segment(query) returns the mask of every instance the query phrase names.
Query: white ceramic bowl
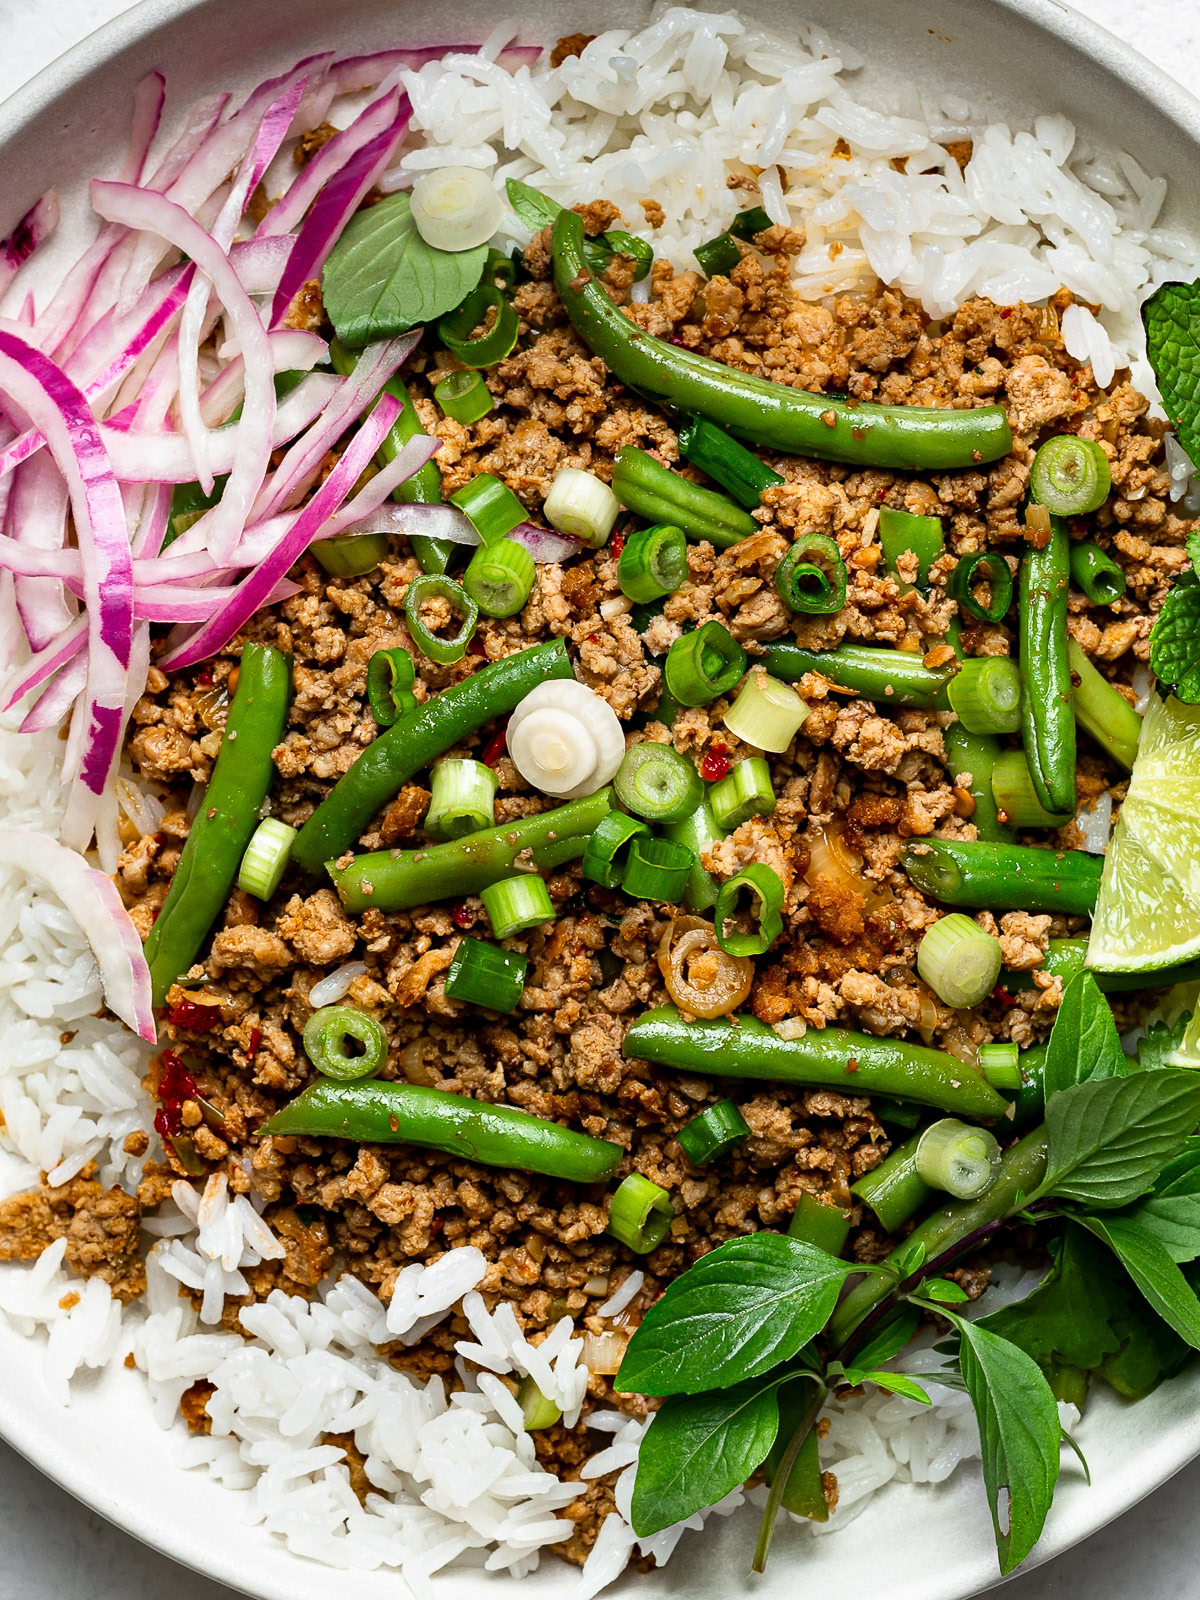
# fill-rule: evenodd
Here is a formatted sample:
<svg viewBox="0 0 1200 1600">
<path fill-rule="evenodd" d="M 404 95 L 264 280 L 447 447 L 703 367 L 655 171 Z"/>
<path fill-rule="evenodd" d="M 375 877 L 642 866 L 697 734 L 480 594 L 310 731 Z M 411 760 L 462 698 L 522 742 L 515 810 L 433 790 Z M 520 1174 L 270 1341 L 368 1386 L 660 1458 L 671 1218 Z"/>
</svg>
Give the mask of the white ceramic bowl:
<svg viewBox="0 0 1200 1600">
<path fill-rule="evenodd" d="M 81 181 L 114 163 L 123 147 L 131 90 L 148 69 L 164 69 L 175 113 L 202 94 L 249 85 L 305 54 L 329 47 L 350 54 L 387 44 L 428 42 L 448 36 L 446 15 L 427 0 L 189 0 L 148 0 L 90 37 L 0 108 L 0 235 L 53 182 L 69 200 L 63 244 L 69 246 L 85 215 Z M 796 10 L 865 51 L 874 74 L 938 82 L 1017 122 L 1047 110 L 1064 112 L 1101 145 L 1117 145 L 1172 181 L 1169 223 L 1200 238 L 1200 103 L 1110 35 L 1051 0 L 802 0 L 742 0 L 742 6 L 783 31 Z M 198 1571 L 263 1600 L 325 1600 L 333 1592 L 352 1592 L 356 1600 L 395 1600 L 404 1587 L 392 1572 L 341 1574 L 290 1555 L 281 1543 L 244 1522 L 245 1498 L 173 1463 L 177 1436 L 156 1427 L 139 1374 L 123 1370 L 77 1383 L 69 1412 L 48 1398 L 41 1379 L 42 1348 L 0 1325 L 0 1433 L 48 1476 L 123 1529 Z M 977 1474 L 964 1469 L 938 1490 L 892 1486 L 842 1535 L 817 1539 L 795 1526 L 780 1527 L 768 1573 L 753 1585 L 759 1600 L 790 1600 L 799 1592 L 853 1600 L 960 1600 L 997 1581 L 989 1516 Z M 1069 1463 L 1037 1558 L 1048 1559 L 1107 1523 L 1200 1453 L 1200 1368 L 1199 1364 L 1135 1407 L 1098 1394 L 1080 1432 L 1094 1478 L 1090 1490 Z M 749 1514 L 714 1523 L 703 1537 L 687 1536 L 664 1572 L 614 1585 L 609 1595 L 713 1600 L 745 1591 L 754 1517 Z M 523 1 L 529 41 L 642 20 L 649 0 Z M 510 1581 L 457 1569 L 438 1581 L 447 1600 L 504 1600 Z M 481 0 L 459 0 L 449 30 L 457 38 L 483 37 L 497 13 Z M 539 1597 L 564 1593 L 572 1577 L 550 1556 L 524 1586 Z"/>
</svg>

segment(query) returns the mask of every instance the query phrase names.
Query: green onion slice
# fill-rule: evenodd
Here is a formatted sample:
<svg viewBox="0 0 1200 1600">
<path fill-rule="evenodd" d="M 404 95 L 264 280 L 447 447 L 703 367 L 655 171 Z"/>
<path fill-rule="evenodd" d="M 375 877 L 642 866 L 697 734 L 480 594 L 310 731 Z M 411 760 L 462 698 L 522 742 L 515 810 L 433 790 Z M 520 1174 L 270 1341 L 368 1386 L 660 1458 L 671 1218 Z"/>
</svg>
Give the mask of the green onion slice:
<svg viewBox="0 0 1200 1600">
<path fill-rule="evenodd" d="M 709 792 L 709 801 L 716 824 L 725 831 L 732 831 L 753 816 L 769 816 L 774 811 L 777 801 L 772 785 L 770 767 L 763 757 L 756 756 L 744 759 L 734 764 L 726 777 L 713 784 Z"/>
<path fill-rule="evenodd" d="M 415 667 L 410 653 L 402 647 L 378 650 L 370 658 L 367 669 L 367 693 L 370 710 L 377 725 L 381 728 L 391 727 L 399 716 L 417 704 L 411 688 L 415 677 Z"/>
<path fill-rule="evenodd" d="M 267 901 L 275 894 L 284 874 L 298 830 L 274 818 L 266 818 L 258 825 L 247 846 L 238 873 L 238 887 L 260 900 Z"/>
<path fill-rule="evenodd" d="M 381 1024 L 373 1016 L 341 1005 L 321 1008 L 313 1013 L 304 1029 L 302 1039 L 304 1049 L 314 1068 L 323 1075 L 334 1079 L 349 1080 L 376 1075 L 386 1063 L 388 1050 L 387 1036 Z"/>
<path fill-rule="evenodd" d="M 689 875 L 697 860 L 694 850 L 674 841 L 649 835 L 636 837 L 630 845 L 624 877 L 621 886 L 625 893 L 634 898 L 676 904 L 680 903 L 688 883 Z"/>
<path fill-rule="evenodd" d="M 562 1418 L 562 1412 L 558 1405 L 543 1394 L 532 1377 L 526 1376 L 518 1387 L 517 1400 L 523 1414 L 525 1431 L 537 1431 L 553 1426 Z"/>
<path fill-rule="evenodd" d="M 916 1148 L 916 1167 L 919 1177 L 931 1187 L 944 1191 L 961 1200 L 977 1199 L 994 1183 L 1000 1164 L 1000 1153 L 997 1139 L 987 1130 L 970 1126 L 955 1118 L 946 1118 L 933 1123 L 922 1134 Z"/>
<path fill-rule="evenodd" d="M 503 880 L 482 890 L 481 897 L 496 939 L 503 939 L 556 919 L 556 915 L 545 881 L 536 874 L 526 873 Z"/>
<path fill-rule="evenodd" d="M 484 380 L 477 370 L 461 370 L 452 372 L 434 386 L 434 399 L 446 416 L 466 427 L 479 420 L 493 409 L 495 402 Z"/>
<path fill-rule="evenodd" d="M 783 476 L 766 465 L 749 449 L 713 423 L 699 418 L 692 418 L 678 431 L 679 454 L 720 484 L 732 497 L 749 510 L 757 508 L 766 489 L 784 483 Z"/>
<path fill-rule="evenodd" d="M 1100 443 L 1065 434 L 1050 439 L 1038 449 L 1030 472 L 1029 489 L 1031 496 L 1054 515 L 1065 516 L 1083 515 L 1097 510 L 1108 497 L 1111 487 L 1111 470 L 1107 455 Z"/>
<path fill-rule="evenodd" d="M 680 528 L 670 525 L 660 525 L 633 533 L 627 536 L 618 561 L 618 582 L 623 594 L 636 603 L 648 603 L 673 593 L 679 588 L 687 575 L 686 536 Z"/>
<path fill-rule="evenodd" d="M 787 1232 L 788 1237 L 801 1240 L 836 1257 L 841 1255 L 850 1231 L 850 1216 L 837 1206 L 808 1191 L 803 1191 L 788 1225 Z"/>
<path fill-rule="evenodd" d="M 517 272 L 514 259 L 495 248 L 490 247 L 487 252 L 482 279 L 488 283 L 495 283 L 499 279 L 499 287 L 503 289 L 511 289 L 515 284 Z"/>
<path fill-rule="evenodd" d="M 1090 540 L 1071 544 L 1069 560 L 1071 579 L 1092 604 L 1111 606 L 1125 594 L 1127 582 L 1123 569 L 1111 556 Z"/>
<path fill-rule="evenodd" d="M 847 591 L 847 570 L 836 541 L 825 534 L 800 534 L 780 562 L 775 573 L 776 589 L 786 605 L 795 613 L 819 615 L 835 614 L 845 606 Z"/>
<path fill-rule="evenodd" d="M 466 367 L 477 369 L 491 366 L 508 356 L 516 345 L 519 329 L 519 318 L 515 309 L 495 284 L 484 282 L 472 291 L 457 309 L 442 317 L 438 323 L 438 335 L 445 347 Z M 486 323 L 485 331 L 472 338 L 473 329 Z"/>
<path fill-rule="evenodd" d="M 494 804 L 499 777 L 494 769 L 476 759 L 443 759 L 432 768 L 432 794 L 424 825 L 426 833 L 438 840 L 451 840 L 495 825 Z"/>
<path fill-rule="evenodd" d="M 695 257 L 706 277 L 710 279 L 718 275 L 728 276 L 739 265 L 741 254 L 736 240 L 728 231 L 697 246 L 694 252 Z"/>
<path fill-rule="evenodd" d="M 389 539 L 386 533 L 357 534 L 343 535 L 330 539 L 316 541 L 310 547 L 311 552 L 325 571 L 333 576 L 344 577 L 362 576 L 374 569 L 389 552 Z"/>
<path fill-rule="evenodd" d="M 552 527 L 565 535 L 579 539 L 591 547 L 598 548 L 606 542 L 622 507 L 612 488 L 595 474 L 578 468 L 565 466 L 559 468 L 543 503 L 543 514 Z"/>
<path fill-rule="evenodd" d="M 1034 787 L 1026 758 L 1022 750 L 1008 750 L 998 755 L 993 764 L 991 779 L 992 792 L 999 817 L 1005 825 L 1021 828 L 1062 826 L 1071 819 L 1072 812 L 1052 813 L 1043 806 Z"/>
<path fill-rule="evenodd" d="M 449 495 L 450 501 L 465 513 L 480 535 L 483 543 L 488 544 L 503 538 L 526 519 L 526 510 L 515 494 L 493 474 L 482 473 Z"/>
<path fill-rule="evenodd" d="M 679 1131 L 677 1138 L 692 1165 L 699 1167 L 719 1158 L 750 1134 L 750 1129 L 736 1104 L 730 1099 L 724 1099 L 706 1109 L 690 1121 Z"/>
<path fill-rule="evenodd" d="M 980 735 L 1015 733 L 1020 729 L 1022 689 L 1020 672 L 1016 662 L 1006 656 L 987 656 L 965 659 L 956 674 L 949 680 L 946 690 L 948 703 L 969 733 Z"/>
<path fill-rule="evenodd" d="M 649 742 L 644 742 L 628 748 L 612 782 L 620 800 L 634 814 L 653 822 L 667 823 L 681 821 L 695 811 L 704 795 L 704 783 L 693 762 L 669 745 Z"/>
<path fill-rule="evenodd" d="M 748 666 L 746 652 L 721 623 L 710 622 L 672 642 L 663 667 L 666 689 L 682 706 L 706 705 L 733 689 Z"/>
<path fill-rule="evenodd" d="M 744 742 L 772 753 L 783 753 L 808 718 L 808 707 L 791 686 L 771 677 L 758 667 L 751 671 L 737 697 L 721 719 L 729 731 Z"/>
<path fill-rule="evenodd" d="M 1023 1086 L 1023 1078 L 1019 1063 L 1019 1047 L 1014 1043 L 1006 1040 L 979 1046 L 978 1054 L 979 1064 L 985 1078 L 993 1087 L 1002 1092 L 1019 1092 Z"/>
<path fill-rule="evenodd" d="M 917 965 L 920 976 L 946 1005 L 959 1009 L 978 1005 L 994 988 L 1003 964 L 1000 943 L 964 913 L 952 913 L 941 918 L 924 933 L 918 949 Z"/>
<path fill-rule="evenodd" d="M 512 616 L 525 605 L 536 581 L 536 568 L 534 557 L 524 545 L 506 537 L 481 546 L 476 550 L 463 575 L 463 586 L 467 594 L 485 615 L 498 618 Z"/>
<path fill-rule="evenodd" d="M 749 242 L 758 234 L 772 227 L 771 219 L 761 206 L 756 206 L 739 213 L 731 224 L 729 231 L 737 238 Z"/>
<path fill-rule="evenodd" d="M 507 1014 L 514 1012 L 523 992 L 529 957 L 465 935 L 459 941 L 445 979 L 444 992 L 450 998 Z"/>
<path fill-rule="evenodd" d="M 714 911 L 714 932 L 720 948 L 734 957 L 751 957 L 763 954 L 783 932 L 782 911 L 785 891 L 778 874 L 764 863 L 752 862 L 721 886 Z M 726 931 L 726 924 L 737 919 L 739 912 L 739 899 L 746 890 L 754 903 L 750 914 L 755 926 L 750 932 Z"/>
<path fill-rule="evenodd" d="M 438 665 L 449 665 L 461 659 L 476 629 L 479 613 L 475 601 L 469 597 L 460 583 L 441 574 L 422 574 L 410 583 L 405 595 L 404 606 L 408 630 L 419 650 Z M 458 611 L 462 619 L 459 630 L 449 638 L 442 638 L 432 632 L 421 619 L 420 607 L 426 600 L 444 598 Z"/>
<path fill-rule="evenodd" d="M 666 1237 L 674 1214 L 669 1193 L 639 1173 L 630 1173 L 611 1197 L 608 1232 L 619 1241 L 638 1253 L 645 1254 L 655 1249 Z"/>
<path fill-rule="evenodd" d="M 906 552 L 912 552 L 917 558 L 917 584 L 922 588 L 928 584 L 930 567 L 942 552 L 945 543 L 941 518 L 913 513 L 897 508 L 883 505 L 880 509 L 879 531 L 881 547 L 888 570 L 898 576 L 896 565 L 898 558 Z"/>
<path fill-rule="evenodd" d="M 611 889 L 619 887 L 625 875 L 629 847 L 634 839 L 640 836 L 649 836 L 649 830 L 646 824 L 637 818 L 615 811 L 609 811 L 588 839 L 581 862 L 582 876 Z"/>
<path fill-rule="evenodd" d="M 949 579 L 948 592 L 974 619 L 993 623 L 1001 621 L 1007 615 L 1012 599 L 1014 583 L 1012 573 L 1004 556 L 994 552 L 973 552 L 960 558 Z M 986 581 L 990 598 L 986 602 L 975 592 Z"/>
</svg>

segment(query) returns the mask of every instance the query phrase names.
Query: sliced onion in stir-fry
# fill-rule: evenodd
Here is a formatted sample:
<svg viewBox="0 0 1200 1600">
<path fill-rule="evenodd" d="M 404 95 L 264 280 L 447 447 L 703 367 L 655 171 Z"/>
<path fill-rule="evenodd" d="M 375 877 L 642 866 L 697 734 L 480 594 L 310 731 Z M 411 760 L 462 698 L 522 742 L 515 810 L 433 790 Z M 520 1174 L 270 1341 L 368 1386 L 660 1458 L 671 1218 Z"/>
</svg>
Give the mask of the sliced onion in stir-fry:
<svg viewBox="0 0 1200 1600">
<path fill-rule="evenodd" d="M 718 946 L 712 925 L 700 918 L 682 915 L 672 919 L 658 947 L 657 959 L 668 993 L 680 1009 L 706 1019 L 727 1015 L 738 1007 L 749 995 L 754 975 L 753 962 L 748 958 L 731 956 Z"/>
</svg>

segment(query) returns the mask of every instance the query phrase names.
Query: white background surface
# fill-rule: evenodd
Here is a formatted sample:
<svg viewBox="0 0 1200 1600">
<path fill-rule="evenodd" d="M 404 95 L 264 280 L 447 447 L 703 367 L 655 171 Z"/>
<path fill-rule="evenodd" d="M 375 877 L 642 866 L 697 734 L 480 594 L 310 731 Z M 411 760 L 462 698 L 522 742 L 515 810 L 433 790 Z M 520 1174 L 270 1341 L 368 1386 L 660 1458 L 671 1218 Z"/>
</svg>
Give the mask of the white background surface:
<svg viewBox="0 0 1200 1600">
<path fill-rule="evenodd" d="M 231 1591 L 187 1571 L 142 1546 L 78 1505 L 0 1442 L 0 1600 L 216 1600 L 230 1600 Z M 1004 1600 L 1194 1600 L 1200 1597 L 1200 1524 L 1195 1515 L 1200 1496 L 1200 1461 L 1138 1507 L 1075 1550 L 1004 1587 Z M 128 8 L 129 0 L 0 0 L 0 100 L 90 31 Z M 1200 9 L 1195 0 L 1079 0 L 1077 8 L 1127 41 L 1195 90 L 1200 58 Z M 352 1593 L 353 1580 L 330 1572 L 331 1593 Z"/>
</svg>

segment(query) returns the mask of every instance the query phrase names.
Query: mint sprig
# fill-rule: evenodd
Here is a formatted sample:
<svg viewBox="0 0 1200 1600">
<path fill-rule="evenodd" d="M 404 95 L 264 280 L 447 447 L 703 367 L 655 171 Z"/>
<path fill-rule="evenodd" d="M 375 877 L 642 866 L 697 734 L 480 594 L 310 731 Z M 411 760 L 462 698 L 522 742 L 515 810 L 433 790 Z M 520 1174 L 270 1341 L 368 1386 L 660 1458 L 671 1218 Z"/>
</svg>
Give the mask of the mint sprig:
<svg viewBox="0 0 1200 1600">
<path fill-rule="evenodd" d="M 1170 282 L 1161 285 L 1142 307 L 1148 357 L 1155 374 L 1165 410 L 1175 425 L 1180 444 L 1195 462 L 1200 454 L 1200 281 L 1190 283 Z"/>
<path fill-rule="evenodd" d="M 1189 704 L 1200 704 L 1200 578 L 1192 570 L 1179 575 L 1168 593 L 1151 629 L 1149 663 L 1156 677 L 1181 700 Z"/>
</svg>

